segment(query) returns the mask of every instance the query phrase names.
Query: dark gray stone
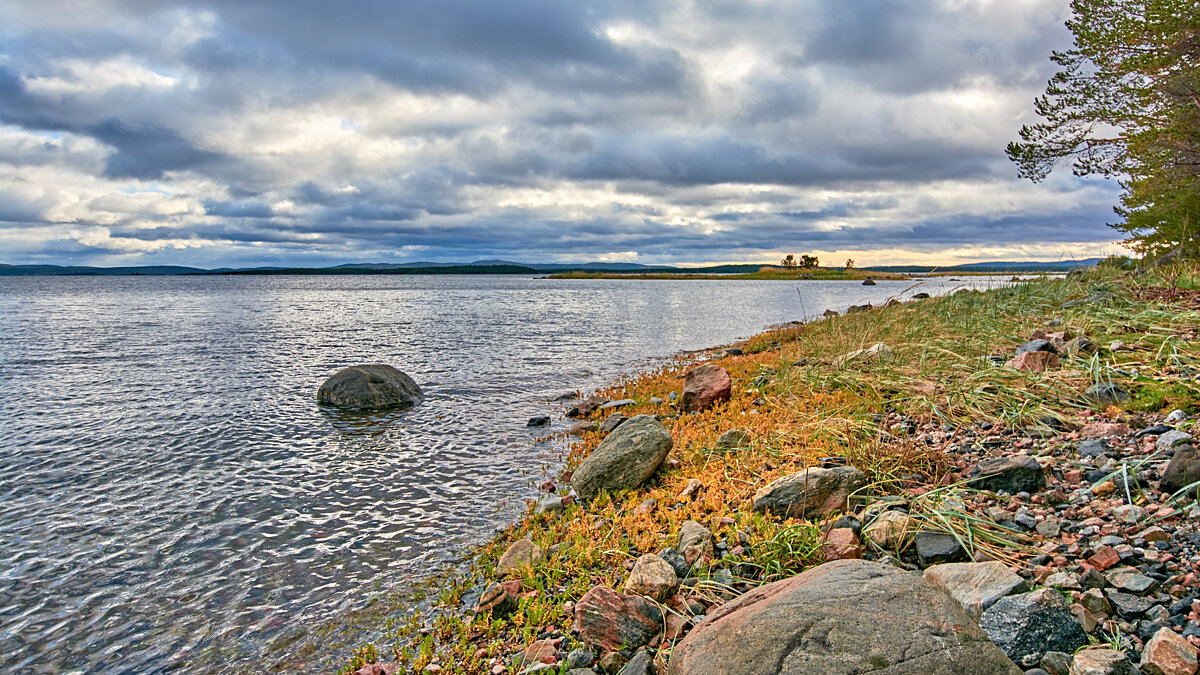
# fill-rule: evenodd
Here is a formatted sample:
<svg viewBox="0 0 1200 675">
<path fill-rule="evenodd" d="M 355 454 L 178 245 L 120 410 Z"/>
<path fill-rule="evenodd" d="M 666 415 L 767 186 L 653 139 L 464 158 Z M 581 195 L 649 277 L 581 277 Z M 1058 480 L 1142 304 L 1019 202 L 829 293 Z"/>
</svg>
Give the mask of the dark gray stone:
<svg viewBox="0 0 1200 675">
<path fill-rule="evenodd" d="M 669 672 L 673 675 L 776 675 L 873 673 L 946 675 L 965 673 L 1018 675 L 1021 671 L 992 644 L 957 602 L 919 577 L 894 567 L 860 560 L 840 560 L 821 565 L 789 579 L 758 587 L 714 611 L 673 649 Z"/>
<path fill-rule="evenodd" d="M 618 412 L 610 415 L 600 424 L 599 429 L 602 433 L 610 433 L 624 423 L 629 419 L 623 414 Z"/>
<path fill-rule="evenodd" d="M 527 427 L 542 427 L 550 425 L 552 419 L 548 416 L 536 416 L 529 419 L 527 423 Z"/>
<path fill-rule="evenodd" d="M 1109 382 L 1094 385 L 1088 388 L 1084 393 L 1085 398 L 1099 405 L 1115 405 L 1127 401 L 1130 397 L 1129 392 L 1119 385 Z"/>
<path fill-rule="evenodd" d="M 590 668 L 595 659 L 595 653 L 589 650 L 581 648 L 574 649 L 567 655 L 566 662 L 568 669 L 585 668 Z"/>
<path fill-rule="evenodd" d="M 1059 651 L 1049 651 L 1044 654 L 1039 665 L 1049 675 L 1069 675 L 1069 671 L 1072 659 L 1070 654 Z"/>
<path fill-rule="evenodd" d="M 654 675 L 655 671 L 652 658 L 644 648 L 637 651 L 624 667 L 619 671 L 619 675 Z"/>
<path fill-rule="evenodd" d="M 1165 469 L 1159 485 L 1161 491 L 1167 493 L 1173 493 L 1181 490 L 1193 483 L 1200 481 L 1200 454 L 1193 445 L 1185 445 L 1174 448 L 1174 454 Z"/>
<path fill-rule="evenodd" d="M 1048 588 L 1002 598 L 982 614 L 980 626 L 992 641 L 1010 658 L 1018 662 L 1035 657 L 1039 660 L 1046 651 L 1058 651 L 1071 653 L 1088 643 L 1088 638 L 1082 627 L 1071 613 L 1061 594 Z"/>
<path fill-rule="evenodd" d="M 982 460 L 974 466 L 970 474 L 972 488 L 995 491 L 1006 491 L 1011 493 L 1024 492 L 1035 493 L 1045 486 L 1045 479 L 1043 471 L 1035 458 L 1027 455 L 1015 455 Z"/>
<path fill-rule="evenodd" d="M 1139 617 L 1157 603 L 1153 597 L 1143 597 L 1109 588 L 1104 591 L 1105 596 L 1118 614 L 1129 619 L 1135 619 Z"/>
<path fill-rule="evenodd" d="M 1078 447 L 1078 456 L 1086 458 L 1094 458 L 1102 455 L 1107 456 L 1109 453 L 1109 447 L 1107 442 L 1102 439 L 1093 439 L 1081 442 Z"/>
<path fill-rule="evenodd" d="M 373 409 L 415 406 L 423 400 L 423 392 L 410 376 L 387 364 L 365 364 L 345 368 L 328 379 L 318 390 L 317 399 L 319 403 L 348 408 Z"/>
<path fill-rule="evenodd" d="M 916 534 L 914 538 L 920 564 L 924 567 L 945 563 L 956 562 L 966 559 L 966 552 L 954 536 L 947 534 L 924 531 Z"/>
<path fill-rule="evenodd" d="M 1044 339 L 1036 339 L 1027 342 L 1019 346 L 1015 352 L 1017 355 L 1028 352 L 1032 352 L 1043 351 L 1057 354 L 1059 352 L 1052 342 Z"/>
</svg>

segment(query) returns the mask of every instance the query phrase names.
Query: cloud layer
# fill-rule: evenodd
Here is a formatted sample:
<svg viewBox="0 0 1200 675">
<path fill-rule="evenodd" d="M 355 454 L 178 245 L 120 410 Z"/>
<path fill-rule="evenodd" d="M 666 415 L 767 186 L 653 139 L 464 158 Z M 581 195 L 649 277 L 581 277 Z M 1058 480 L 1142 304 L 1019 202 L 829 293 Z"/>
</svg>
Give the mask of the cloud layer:
<svg viewBox="0 0 1200 675">
<path fill-rule="evenodd" d="M 868 263 L 1074 257 L 1114 251 L 1109 221 L 1117 186 L 1064 175 L 1037 186 L 1019 182 L 1003 153 L 1053 69 L 1046 55 L 1069 42 L 1062 0 L 713 2 L 454 2 L 365 0 L 357 3 L 103 0 L 0 4 L 0 238 L 6 262 L 232 265 L 476 259 L 557 260 L 632 259 L 644 262 L 760 261 L 809 250 Z"/>
</svg>

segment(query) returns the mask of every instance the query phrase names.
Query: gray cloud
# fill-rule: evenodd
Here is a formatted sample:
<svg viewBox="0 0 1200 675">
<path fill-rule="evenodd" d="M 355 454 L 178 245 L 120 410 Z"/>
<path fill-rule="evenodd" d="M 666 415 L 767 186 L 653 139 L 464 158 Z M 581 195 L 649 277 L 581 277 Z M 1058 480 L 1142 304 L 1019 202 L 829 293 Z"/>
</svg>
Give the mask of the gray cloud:
<svg viewBox="0 0 1200 675">
<path fill-rule="evenodd" d="M 771 259 L 779 249 L 916 250 L 1084 244 L 1101 248 L 1109 240 L 1113 187 L 1067 177 L 1037 187 L 1019 183 L 1001 151 L 1052 68 L 1045 56 L 1066 41 L 1060 4 L 1049 0 L 1014 7 L 822 0 L 770 3 L 484 2 L 249 3 L 215 0 L 185 3 L 111 0 L 84 5 L 49 3 L 0 6 L 0 238 L 20 227 L 19 254 L 31 260 L 61 254 L 64 262 L 241 263 L 284 264 L 352 259 L 586 258 L 634 251 L 657 261 Z"/>
</svg>

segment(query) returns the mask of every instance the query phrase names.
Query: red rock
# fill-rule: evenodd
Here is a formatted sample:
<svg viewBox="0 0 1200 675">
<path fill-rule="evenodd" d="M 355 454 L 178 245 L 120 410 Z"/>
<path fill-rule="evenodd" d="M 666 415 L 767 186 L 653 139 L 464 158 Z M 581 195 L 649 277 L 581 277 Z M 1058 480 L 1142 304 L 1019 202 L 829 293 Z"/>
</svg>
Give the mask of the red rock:
<svg viewBox="0 0 1200 675">
<path fill-rule="evenodd" d="M 1071 470 L 1064 473 L 1063 481 L 1070 485 L 1078 485 L 1082 480 L 1082 471 L 1077 469 Z"/>
<path fill-rule="evenodd" d="M 837 528 L 830 531 L 821 549 L 826 561 L 845 559 L 862 559 L 862 548 L 858 538 L 851 528 Z"/>
<path fill-rule="evenodd" d="M 1009 360 L 1005 366 L 1018 370 L 1039 373 L 1058 368 L 1059 364 L 1058 355 L 1052 352 L 1038 351 L 1020 353 Z"/>
<path fill-rule="evenodd" d="M 1102 546 L 1090 557 L 1086 560 L 1091 564 L 1100 570 L 1106 570 L 1114 566 L 1120 562 L 1120 557 L 1116 550 L 1109 546 Z"/>
<path fill-rule="evenodd" d="M 1198 667 L 1197 649 L 1184 638 L 1176 634 L 1169 628 L 1162 628 L 1146 643 L 1139 666 L 1143 675 L 1192 675 Z"/>
<path fill-rule="evenodd" d="M 531 644 L 524 652 L 524 664 L 544 663 L 555 664 L 557 660 L 555 653 L 561 644 L 561 640 L 540 640 Z"/>
<path fill-rule="evenodd" d="M 662 612 L 652 603 L 638 596 L 627 596 L 605 586 L 596 586 L 585 594 L 576 604 L 572 629 L 586 645 L 596 647 L 605 652 L 614 652 L 625 647 L 636 648 L 646 644 L 660 631 L 663 624 Z"/>
<path fill-rule="evenodd" d="M 1083 427 L 1079 433 L 1080 437 L 1087 439 L 1129 435 L 1130 430 L 1127 424 L 1117 423 L 1091 422 Z"/>
<path fill-rule="evenodd" d="M 729 400 L 731 396 L 732 383 L 728 372 L 716 364 L 707 363 L 688 371 L 686 375 L 682 403 L 683 409 L 687 411 L 702 411 L 721 401 Z"/>
</svg>

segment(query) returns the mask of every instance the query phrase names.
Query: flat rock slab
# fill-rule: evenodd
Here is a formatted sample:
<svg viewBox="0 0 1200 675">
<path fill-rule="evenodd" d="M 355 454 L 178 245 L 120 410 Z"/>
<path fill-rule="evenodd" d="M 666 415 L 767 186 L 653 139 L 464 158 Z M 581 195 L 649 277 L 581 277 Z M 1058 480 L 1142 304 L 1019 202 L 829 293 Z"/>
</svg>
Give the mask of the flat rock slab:
<svg viewBox="0 0 1200 675">
<path fill-rule="evenodd" d="M 334 375 L 321 385 L 317 393 L 318 403 L 347 408 L 372 409 L 415 406 L 423 400 L 423 392 L 411 377 L 388 364 L 365 364 L 345 368 Z"/>
<path fill-rule="evenodd" d="M 924 580 L 934 586 L 943 590 L 962 606 L 966 612 L 978 621 L 983 611 L 989 608 L 1000 599 L 1012 594 L 1028 591 L 1027 582 L 1019 576 L 1003 563 L 995 561 L 976 563 L 951 563 L 932 566 L 924 571 Z"/>
<path fill-rule="evenodd" d="M 1021 672 L 980 630 L 977 625 L 952 599 L 917 576 L 894 567 L 861 560 L 840 560 L 817 566 L 797 576 L 754 589 L 712 613 L 674 648 L 669 671 L 670 675 L 777 675 L 870 673 L 947 675 L 963 673 L 1016 675 Z"/>
<path fill-rule="evenodd" d="M 842 466 L 829 468 L 809 468 L 797 473 L 779 478 L 756 492 L 753 504 L 753 510 L 785 517 L 809 518 L 824 515 L 839 509 L 844 510 L 851 495 L 866 485 L 866 479 L 863 473 L 855 467 Z"/>
<path fill-rule="evenodd" d="M 672 447 L 673 442 L 670 432 L 651 415 L 638 415 L 626 421 L 610 433 L 605 439 L 572 474 L 571 483 L 577 494 L 584 500 L 592 499 L 602 490 L 615 491 L 639 486 L 654 474 Z"/>
</svg>

